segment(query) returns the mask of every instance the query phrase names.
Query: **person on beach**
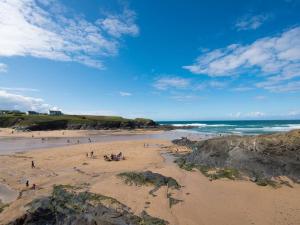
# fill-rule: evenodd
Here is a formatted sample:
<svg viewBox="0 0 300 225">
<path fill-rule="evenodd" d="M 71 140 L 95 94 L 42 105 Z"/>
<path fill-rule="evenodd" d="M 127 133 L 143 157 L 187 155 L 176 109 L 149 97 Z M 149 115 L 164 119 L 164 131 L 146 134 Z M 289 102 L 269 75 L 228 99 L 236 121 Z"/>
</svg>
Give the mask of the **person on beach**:
<svg viewBox="0 0 300 225">
<path fill-rule="evenodd" d="M 90 137 L 89 139 L 88 137 L 89 142 L 91 143 L 92 142 Z"/>
<path fill-rule="evenodd" d="M 37 189 L 36 188 L 36 184 L 33 184 L 32 187 L 33 190 Z"/>
<path fill-rule="evenodd" d="M 111 161 L 111 159 L 106 155 L 104 155 L 104 160 L 107 161 Z"/>
<path fill-rule="evenodd" d="M 91 156 L 92 159 L 94 155 L 94 152 L 92 150 L 90 154 Z"/>
<path fill-rule="evenodd" d="M 26 187 L 29 187 L 29 180 L 27 180 L 26 183 Z"/>
<path fill-rule="evenodd" d="M 86 153 L 86 157 L 88 157 L 88 153 Z"/>
<path fill-rule="evenodd" d="M 120 152 L 117 156 L 118 158 L 122 158 L 122 152 Z"/>
<path fill-rule="evenodd" d="M 31 167 L 34 168 L 35 168 L 35 164 L 33 160 L 31 163 Z"/>
</svg>

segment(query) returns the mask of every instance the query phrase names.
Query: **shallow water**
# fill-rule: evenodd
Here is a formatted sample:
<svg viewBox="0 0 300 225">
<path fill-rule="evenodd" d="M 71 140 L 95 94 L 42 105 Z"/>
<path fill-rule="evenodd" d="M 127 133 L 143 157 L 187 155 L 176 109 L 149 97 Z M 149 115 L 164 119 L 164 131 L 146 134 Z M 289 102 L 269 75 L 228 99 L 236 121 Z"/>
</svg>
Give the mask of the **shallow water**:
<svg viewBox="0 0 300 225">
<path fill-rule="evenodd" d="M 4 154 L 20 152 L 31 150 L 40 149 L 59 147 L 70 145 L 81 144 L 86 143 L 90 143 L 89 137 L 58 137 L 56 138 L 53 137 L 49 138 L 44 138 L 44 141 L 40 138 L 0 138 L 0 154 Z M 186 131 L 167 131 L 162 133 L 152 134 L 144 134 L 122 135 L 94 135 L 90 137 L 92 142 L 99 142 L 122 141 L 139 140 L 152 139 L 156 139 L 171 140 L 185 136 L 186 136 L 192 139 L 199 139 L 205 137 L 201 134 L 193 134 Z"/>
<path fill-rule="evenodd" d="M 4 203 L 8 203 L 13 201 L 17 198 L 19 193 L 16 191 L 8 187 L 7 185 L 3 184 L 0 183 L 0 200 Z"/>
</svg>

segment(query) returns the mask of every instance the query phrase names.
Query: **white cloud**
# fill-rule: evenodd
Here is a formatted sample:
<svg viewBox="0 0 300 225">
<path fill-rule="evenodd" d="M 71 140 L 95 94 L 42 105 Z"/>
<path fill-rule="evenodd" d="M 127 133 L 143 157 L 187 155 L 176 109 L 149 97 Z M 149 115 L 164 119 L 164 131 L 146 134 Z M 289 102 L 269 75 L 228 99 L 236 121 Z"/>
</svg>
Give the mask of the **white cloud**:
<svg viewBox="0 0 300 225">
<path fill-rule="evenodd" d="M 266 96 L 260 95 L 254 97 L 256 98 L 254 99 L 259 100 L 265 100 L 266 98 Z"/>
<path fill-rule="evenodd" d="M 39 92 L 39 90 L 37 89 L 27 88 L 11 87 L 0 87 L 0 90 L 12 91 L 23 92 Z"/>
<path fill-rule="evenodd" d="M 0 0 L 0 56 L 4 57 L 17 56 L 31 56 L 35 57 L 61 61 L 75 61 L 92 67 L 103 68 L 102 59 L 107 56 L 117 55 L 119 45 L 119 38 L 123 35 L 128 35 L 137 34 L 133 31 L 133 27 L 138 27 L 134 23 L 134 19 L 133 14 L 127 13 L 121 16 L 108 16 L 107 19 L 114 18 L 115 23 L 114 30 L 108 28 L 109 26 L 98 21 L 105 21 L 105 18 L 92 23 L 88 21 L 82 16 L 74 13 L 63 6 L 56 0 L 47 1 L 41 0 Z"/>
<path fill-rule="evenodd" d="M 8 68 L 6 64 L 2 63 L 0 63 L 0 73 L 3 72 L 7 72 Z"/>
<path fill-rule="evenodd" d="M 178 77 L 164 77 L 157 79 L 154 84 L 154 87 L 157 89 L 162 90 L 166 90 L 170 88 L 182 89 L 186 88 L 190 85 L 190 81 L 191 80 Z"/>
<path fill-rule="evenodd" d="M 123 97 L 133 96 L 132 95 L 132 93 L 120 91 L 119 94 Z"/>
<path fill-rule="evenodd" d="M 246 114 L 245 116 L 247 117 L 251 117 L 256 118 L 257 117 L 261 117 L 265 116 L 265 113 L 257 111 L 258 112 L 251 112 Z"/>
<path fill-rule="evenodd" d="M 256 111 L 254 112 L 245 113 L 239 112 L 230 114 L 229 116 L 233 118 L 239 119 L 244 118 L 258 118 L 266 116 L 266 114 L 262 112 Z"/>
<path fill-rule="evenodd" d="M 275 83 L 271 81 L 265 81 L 267 82 L 258 83 L 257 86 L 260 87 L 261 87 L 272 92 L 296 92 L 300 91 L 300 81 L 297 81 L 285 82 L 278 84 L 276 81 Z"/>
<path fill-rule="evenodd" d="M 254 87 L 247 87 L 241 86 L 239 87 L 233 88 L 232 91 L 243 92 L 249 91 L 254 89 L 252 88 Z"/>
<path fill-rule="evenodd" d="M 264 22 L 270 18 L 270 17 L 271 16 L 262 14 L 260 15 L 250 15 L 248 14 L 239 19 L 238 20 L 235 25 L 235 28 L 238 30 L 254 30 L 260 27 Z"/>
<path fill-rule="evenodd" d="M 42 112 L 46 112 L 51 108 L 53 107 L 45 103 L 43 99 L 39 98 L 30 97 L 22 95 L 9 92 L 4 90 L 0 90 L 0 108 L 3 109 L 11 109 L 24 111 L 31 110 Z"/>
<path fill-rule="evenodd" d="M 247 73 L 262 77 L 264 79 L 266 79 L 267 83 L 260 83 L 259 86 L 266 89 L 270 86 L 271 81 L 273 85 L 285 81 L 300 77 L 300 26 L 292 29 L 288 30 L 277 36 L 262 38 L 249 45 L 243 45 L 233 44 L 221 49 L 216 49 L 201 55 L 196 59 L 195 63 L 189 66 L 185 66 L 183 67 L 193 73 L 207 75 L 213 77 L 232 76 L 236 76 L 243 73 Z"/>
<path fill-rule="evenodd" d="M 174 95 L 170 97 L 172 99 L 177 101 L 184 102 L 195 100 L 200 98 L 199 96 L 193 95 L 186 95 L 180 94 L 182 95 Z"/>
<path fill-rule="evenodd" d="M 84 111 L 80 110 L 66 111 L 66 114 L 75 115 L 98 115 L 115 116 L 120 116 L 120 114 L 122 113 L 109 110 L 105 110 L 101 109 L 99 110 L 82 110 Z"/>
<path fill-rule="evenodd" d="M 123 35 L 130 35 L 134 36 L 138 34 L 139 30 L 138 26 L 134 23 L 135 18 L 135 14 L 133 11 L 129 10 L 124 10 L 123 14 L 121 15 L 111 15 L 107 18 L 97 22 L 102 25 L 103 29 L 107 31 L 110 35 L 117 37 L 119 37 Z"/>
<path fill-rule="evenodd" d="M 227 86 L 228 84 L 226 82 L 216 81 L 211 81 L 210 83 L 209 81 L 209 86 L 213 88 L 220 89 L 221 89 Z"/>
</svg>

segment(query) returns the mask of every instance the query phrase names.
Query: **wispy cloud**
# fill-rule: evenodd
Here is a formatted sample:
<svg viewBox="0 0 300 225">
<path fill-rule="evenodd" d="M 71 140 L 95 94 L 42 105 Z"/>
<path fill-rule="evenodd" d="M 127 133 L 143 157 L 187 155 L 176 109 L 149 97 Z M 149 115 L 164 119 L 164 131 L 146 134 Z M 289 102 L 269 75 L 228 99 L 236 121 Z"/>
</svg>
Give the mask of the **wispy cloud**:
<svg viewBox="0 0 300 225">
<path fill-rule="evenodd" d="M 123 35 L 130 35 L 134 36 L 138 35 L 139 31 L 138 27 L 135 23 L 135 18 L 136 16 L 134 12 L 130 10 L 126 9 L 125 9 L 122 15 L 109 15 L 108 18 L 98 21 L 98 22 L 106 32 L 115 37 L 120 37 Z"/>
<path fill-rule="evenodd" d="M 0 90 L 0 108 L 3 109 L 12 109 L 25 111 L 30 110 L 45 112 L 51 108 L 53 107 L 45 102 L 44 100 L 40 98 L 36 98 L 22 95 L 9 92 L 4 90 Z"/>
<path fill-rule="evenodd" d="M 119 94 L 123 97 L 133 96 L 132 95 L 132 93 L 120 91 Z"/>
<path fill-rule="evenodd" d="M 265 14 L 255 15 L 248 14 L 238 19 L 235 25 L 235 28 L 238 30 L 254 30 L 260 27 L 266 21 L 270 18 L 270 15 Z"/>
<path fill-rule="evenodd" d="M 182 89 L 187 88 L 190 84 L 190 80 L 188 79 L 172 76 L 168 76 L 166 77 L 162 77 L 156 80 L 154 84 L 154 87 L 159 90 L 166 90 L 170 88 Z"/>
<path fill-rule="evenodd" d="M 0 90 L 12 91 L 23 92 L 39 92 L 39 90 L 37 89 L 30 88 L 10 87 L 0 87 Z"/>
<path fill-rule="evenodd" d="M 271 81 L 265 81 L 267 82 L 258 83 L 257 86 L 260 87 L 261 87 L 272 92 L 295 92 L 300 91 L 300 81 L 283 82 L 281 83 L 275 82 L 275 83 Z"/>
<path fill-rule="evenodd" d="M 258 76 L 267 81 L 267 83 L 260 83 L 258 86 L 269 90 L 275 88 L 275 84 L 281 83 L 283 86 L 277 87 L 284 91 L 284 84 L 281 82 L 300 77 L 300 27 L 295 27 L 284 32 L 279 35 L 259 39 L 249 45 L 245 45 L 233 44 L 221 49 L 216 49 L 201 55 L 196 60 L 194 64 L 188 66 L 184 66 L 184 68 L 195 74 L 207 75 L 211 77 L 236 76 L 244 73 L 253 74 L 253 76 Z M 289 84 L 286 90 L 293 89 L 297 89 L 296 84 Z"/>
<path fill-rule="evenodd" d="M 174 100 L 182 102 L 186 102 L 196 100 L 200 98 L 199 96 L 195 95 L 178 94 L 177 94 L 176 95 L 172 95 L 170 98 Z"/>
<path fill-rule="evenodd" d="M 250 118 L 248 119 L 253 118 L 251 119 L 256 118 L 261 118 L 266 116 L 266 114 L 262 112 L 258 111 L 254 111 L 254 112 L 243 113 L 241 112 L 231 113 L 229 116 L 232 118 L 239 119 L 246 118 Z"/>
<path fill-rule="evenodd" d="M 31 56 L 35 57 L 61 61 L 75 61 L 93 67 L 100 68 L 104 67 L 102 61 L 104 57 L 116 55 L 118 52 L 120 38 L 124 35 L 136 35 L 139 29 L 135 23 L 135 14 L 129 10 L 127 8 L 122 15 L 108 15 L 107 18 L 100 18 L 92 23 L 86 20 L 83 15 L 79 15 L 68 9 L 62 5 L 56 0 L 47 1 L 41 0 L 5 0 L 0 2 L 0 56 L 4 57 L 17 56 Z"/>
<path fill-rule="evenodd" d="M 255 99 L 258 100 L 265 100 L 266 98 L 267 97 L 263 95 L 262 95 L 255 96 Z"/>
<path fill-rule="evenodd" d="M 239 86 L 241 87 L 236 87 L 231 89 L 232 91 L 243 92 L 249 91 L 255 89 L 253 87 L 249 87 Z"/>
<path fill-rule="evenodd" d="M 2 73 L 7 72 L 8 68 L 8 66 L 6 64 L 2 63 L 0 63 L 0 73 L 4 72 Z"/>
</svg>

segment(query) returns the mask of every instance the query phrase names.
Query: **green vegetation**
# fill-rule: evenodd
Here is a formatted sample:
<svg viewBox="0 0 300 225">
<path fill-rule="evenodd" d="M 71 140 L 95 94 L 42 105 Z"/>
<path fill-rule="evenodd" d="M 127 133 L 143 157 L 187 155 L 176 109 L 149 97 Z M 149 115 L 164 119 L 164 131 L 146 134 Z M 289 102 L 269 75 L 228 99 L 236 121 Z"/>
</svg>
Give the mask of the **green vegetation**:
<svg viewBox="0 0 300 225">
<path fill-rule="evenodd" d="M 176 180 L 171 177 L 166 177 L 162 175 L 157 173 L 153 173 L 150 171 L 146 171 L 144 172 L 128 172 L 120 173 L 118 176 L 122 178 L 126 184 L 131 185 L 138 185 L 136 186 L 149 185 L 154 186 L 154 190 L 150 190 L 149 194 L 150 194 L 155 197 L 156 195 L 153 193 L 156 191 L 161 187 L 163 186 L 167 186 L 169 188 L 176 189 L 180 189 L 181 187 Z M 167 197 L 169 200 L 169 206 L 170 208 L 174 205 L 180 202 L 182 202 L 182 200 L 180 200 L 173 198 L 171 193 L 167 193 Z"/>
<path fill-rule="evenodd" d="M 264 178 L 259 178 L 261 179 L 257 179 L 255 182 L 257 185 L 262 186 L 270 186 L 274 188 L 279 187 L 278 185 L 279 185 L 277 182 L 270 179 Z"/>
<path fill-rule="evenodd" d="M 22 216 L 16 220 L 13 224 L 24 224 L 22 219 L 26 218 L 26 224 L 82 224 L 88 217 L 92 224 L 121 224 L 144 225 L 166 225 L 169 223 L 164 220 L 150 216 L 146 212 L 142 212 L 140 216 L 134 215 L 127 206 L 121 203 L 115 199 L 110 197 L 85 191 L 83 192 L 78 191 L 82 188 L 69 185 L 56 185 L 53 189 L 52 195 L 48 197 L 42 197 L 33 201 L 27 205 L 29 208 L 25 216 Z"/>
<path fill-rule="evenodd" d="M 8 204 L 1 203 L 3 202 L 0 200 L 0 213 L 4 211 L 5 208 L 9 206 Z"/>
<path fill-rule="evenodd" d="M 175 161 L 178 165 L 179 167 L 188 171 L 192 171 L 193 169 L 197 169 L 204 175 L 210 179 L 213 180 L 224 178 L 226 178 L 232 180 L 239 179 L 241 176 L 238 170 L 237 170 L 233 168 L 220 168 L 222 169 L 216 168 L 211 168 L 207 166 L 203 165 L 194 164 L 190 163 L 187 163 L 184 158 L 180 158 Z"/>
<path fill-rule="evenodd" d="M 155 122 L 149 119 L 144 119 L 140 118 L 134 119 L 128 119 L 116 116 L 97 116 L 75 115 L 62 115 L 58 116 L 44 115 L 39 114 L 39 115 L 10 114 L 9 114 L 0 115 L 0 127 L 17 127 L 32 130 L 44 130 L 67 129 L 102 129 L 125 128 L 138 128 L 158 126 Z"/>
<path fill-rule="evenodd" d="M 200 172 L 211 180 L 215 180 L 223 178 L 226 178 L 232 180 L 241 179 L 242 175 L 241 174 L 237 169 L 231 168 L 211 168 L 207 166 L 203 165 L 194 164 L 186 162 L 184 158 L 180 158 L 174 161 L 181 168 L 188 171 L 192 171 L 195 169 L 199 170 Z M 267 178 L 263 178 L 263 176 L 259 175 L 258 176 L 256 173 L 254 182 L 258 185 L 261 186 L 270 186 L 276 188 L 280 186 L 281 185 L 277 182 Z M 281 183 L 288 186 L 292 186 L 287 182 L 283 182 Z"/>
</svg>

